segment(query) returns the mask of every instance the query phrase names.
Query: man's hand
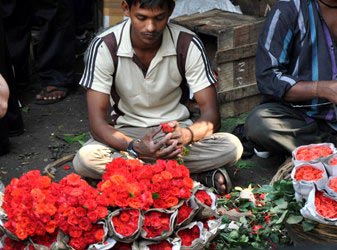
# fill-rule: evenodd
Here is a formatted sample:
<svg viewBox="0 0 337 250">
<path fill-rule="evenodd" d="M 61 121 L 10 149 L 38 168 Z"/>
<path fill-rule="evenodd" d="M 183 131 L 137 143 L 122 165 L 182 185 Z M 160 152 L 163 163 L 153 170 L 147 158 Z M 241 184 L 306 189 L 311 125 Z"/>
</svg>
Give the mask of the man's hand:
<svg viewBox="0 0 337 250">
<path fill-rule="evenodd" d="M 337 82 L 336 80 L 333 80 L 329 81 L 319 81 L 317 84 L 317 93 L 318 97 L 326 99 L 333 103 L 337 104 Z"/>
<path fill-rule="evenodd" d="M 167 133 L 163 138 L 158 141 L 155 141 L 154 138 L 161 130 L 161 125 L 156 128 L 151 128 L 145 135 L 141 140 L 141 142 L 134 144 L 134 150 L 138 153 L 140 158 L 145 159 L 173 159 L 177 157 L 182 151 L 181 147 L 178 147 L 178 143 L 179 143 L 177 139 L 172 138 L 173 133 Z"/>
<path fill-rule="evenodd" d="M 172 132 L 171 141 L 176 140 L 178 141 L 178 145 L 177 146 L 181 148 L 189 144 L 193 141 L 193 132 L 189 129 L 181 127 L 180 126 L 179 122 L 175 121 L 172 121 L 165 124 L 166 126 L 170 126 L 172 128 Z"/>
</svg>

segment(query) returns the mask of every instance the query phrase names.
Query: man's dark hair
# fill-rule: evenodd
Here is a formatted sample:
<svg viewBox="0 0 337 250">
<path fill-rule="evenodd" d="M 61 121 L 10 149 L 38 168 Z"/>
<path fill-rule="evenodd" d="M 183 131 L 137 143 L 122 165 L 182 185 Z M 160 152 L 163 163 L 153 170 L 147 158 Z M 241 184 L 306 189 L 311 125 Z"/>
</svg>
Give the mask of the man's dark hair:
<svg viewBox="0 0 337 250">
<path fill-rule="evenodd" d="M 172 11 L 175 6 L 175 1 L 173 0 L 125 0 L 129 7 L 130 9 L 132 6 L 133 5 L 140 4 L 140 8 L 154 8 L 158 7 L 162 9 L 166 7 L 167 6 Z"/>
</svg>

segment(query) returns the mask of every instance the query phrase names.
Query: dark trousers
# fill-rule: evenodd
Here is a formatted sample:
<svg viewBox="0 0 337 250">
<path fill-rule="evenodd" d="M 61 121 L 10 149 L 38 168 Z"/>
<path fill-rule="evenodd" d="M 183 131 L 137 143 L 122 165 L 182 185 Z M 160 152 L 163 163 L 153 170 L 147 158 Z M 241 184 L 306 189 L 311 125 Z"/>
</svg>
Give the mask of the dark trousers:
<svg viewBox="0 0 337 250">
<path fill-rule="evenodd" d="M 7 49 L 7 45 L 5 37 L 1 15 L 0 11 L 0 73 L 6 81 L 9 87 L 10 93 L 8 103 L 8 109 L 6 115 L 0 119 L 0 155 L 5 152 L 8 146 L 9 128 L 13 131 L 23 129 L 23 124 L 19 105 L 17 95 L 15 91 L 14 81 L 14 77 L 9 53 Z"/>
<path fill-rule="evenodd" d="M 4 15 L 4 26 L 11 57 L 15 70 L 17 83 L 29 81 L 30 70 L 29 65 L 29 60 L 31 37 L 31 30 L 33 25 L 37 27 L 38 31 L 36 51 L 34 58 L 39 80 L 42 86 L 49 86 L 72 87 L 74 83 L 75 43 L 73 2 L 68 0 L 2 0 L 2 7 Z"/>
<path fill-rule="evenodd" d="M 337 140 L 336 133 L 325 121 L 308 119 L 308 117 L 297 109 L 283 105 L 279 103 L 266 103 L 256 107 L 247 118 L 245 124 L 245 133 L 248 139 L 254 143 L 260 150 L 268 151 L 274 154 L 290 154 L 298 146 L 316 143 L 329 142 L 336 144 Z"/>
</svg>

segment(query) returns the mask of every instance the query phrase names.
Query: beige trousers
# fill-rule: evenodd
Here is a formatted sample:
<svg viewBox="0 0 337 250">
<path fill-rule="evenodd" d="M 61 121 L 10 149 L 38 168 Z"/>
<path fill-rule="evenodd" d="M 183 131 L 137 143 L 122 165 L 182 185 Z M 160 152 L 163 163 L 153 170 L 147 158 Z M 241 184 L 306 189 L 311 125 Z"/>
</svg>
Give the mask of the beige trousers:
<svg viewBox="0 0 337 250">
<path fill-rule="evenodd" d="M 230 166 L 236 163 L 240 158 L 243 152 L 243 148 L 239 139 L 234 135 L 227 133 L 216 133 L 214 134 L 194 143 L 189 146 L 189 154 L 183 157 L 184 165 L 188 167 L 191 173 L 199 173 L 215 169 L 224 166 Z M 105 170 L 106 164 L 112 161 L 114 158 L 122 156 L 122 154 L 114 149 L 91 138 L 77 153 L 73 161 L 73 165 L 77 173 L 82 176 L 96 179 L 100 179 Z M 142 138 L 148 129 L 149 128 L 140 128 L 128 127 L 119 129 L 122 132 L 132 138 Z M 163 134 L 159 134 L 155 139 L 157 139 L 163 136 Z"/>
</svg>

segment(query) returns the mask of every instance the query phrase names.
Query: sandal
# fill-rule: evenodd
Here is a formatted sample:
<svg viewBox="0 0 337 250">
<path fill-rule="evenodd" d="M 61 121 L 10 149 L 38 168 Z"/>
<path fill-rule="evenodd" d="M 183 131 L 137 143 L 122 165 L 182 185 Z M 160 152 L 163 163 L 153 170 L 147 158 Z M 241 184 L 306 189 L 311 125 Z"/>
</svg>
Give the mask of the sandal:
<svg viewBox="0 0 337 250">
<path fill-rule="evenodd" d="M 62 100 L 67 97 L 69 91 L 68 89 L 64 87 L 48 86 L 46 87 L 44 87 L 36 97 L 35 104 L 42 105 L 44 105 L 56 103 Z M 52 94 L 56 92 L 63 92 L 63 94 L 56 96 Z M 37 97 L 40 96 L 40 98 Z"/>
<path fill-rule="evenodd" d="M 227 194 L 231 192 L 233 187 L 231 180 L 225 168 L 219 168 L 217 169 L 198 174 L 195 174 L 198 176 L 193 175 L 192 177 L 194 179 L 193 177 L 197 177 L 195 179 L 207 187 L 214 188 L 217 194 L 222 195 L 223 195 Z M 220 191 L 215 179 L 215 177 L 217 173 L 219 173 L 223 176 L 224 180 L 224 184 L 226 188 L 225 191 L 225 192 Z"/>
</svg>

